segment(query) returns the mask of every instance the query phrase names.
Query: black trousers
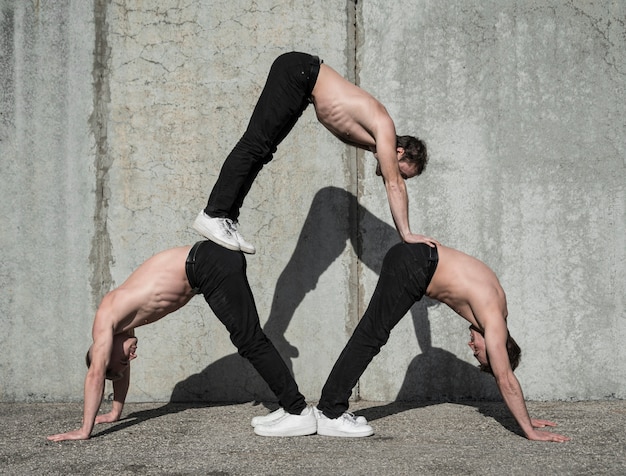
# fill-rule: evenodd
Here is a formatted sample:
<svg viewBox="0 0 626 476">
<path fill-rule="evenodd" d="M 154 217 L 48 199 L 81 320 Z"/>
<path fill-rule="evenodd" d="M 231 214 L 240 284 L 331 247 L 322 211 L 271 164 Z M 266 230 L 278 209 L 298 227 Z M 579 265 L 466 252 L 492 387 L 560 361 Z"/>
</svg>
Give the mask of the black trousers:
<svg viewBox="0 0 626 476">
<path fill-rule="evenodd" d="M 255 302 L 246 276 L 246 261 L 242 252 L 229 250 L 210 241 L 203 241 L 195 244 L 188 256 L 186 266 L 187 276 L 192 288 L 203 294 L 206 301 L 214 313 L 230 333 L 230 338 L 241 356 L 249 360 L 277 397 L 280 405 L 289 413 L 298 414 L 306 407 L 306 402 L 287 366 L 274 346 L 261 329 Z"/>
<path fill-rule="evenodd" d="M 217 181 L 209 197 L 205 212 L 208 216 L 227 218 L 237 221 L 242 204 L 260 170 L 271 160 L 278 146 L 292 129 L 310 102 L 310 96 L 318 76 L 320 61 L 317 57 L 305 53 L 291 52 L 279 56 L 272 65 L 266 83 L 253 112 L 246 131 L 224 162 Z"/>
<path fill-rule="evenodd" d="M 386 343 L 393 328 L 408 312 L 414 303 L 420 300 L 424 295 L 438 264 L 437 249 L 422 243 L 414 244 L 401 243 L 392 247 L 385 256 L 377 285 L 366 311 L 336 362 L 323 388 L 318 407 L 328 418 L 337 418 L 347 411 L 352 390 L 371 361 Z"/>
</svg>

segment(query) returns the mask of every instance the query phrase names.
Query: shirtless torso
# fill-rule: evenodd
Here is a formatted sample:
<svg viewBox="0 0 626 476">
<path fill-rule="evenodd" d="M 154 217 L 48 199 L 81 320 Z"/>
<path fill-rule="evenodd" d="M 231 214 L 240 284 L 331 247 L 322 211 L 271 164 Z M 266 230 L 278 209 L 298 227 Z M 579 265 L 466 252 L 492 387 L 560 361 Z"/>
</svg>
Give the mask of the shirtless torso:
<svg viewBox="0 0 626 476">
<path fill-rule="evenodd" d="M 89 438 L 95 423 L 116 421 L 121 413 L 128 389 L 130 378 L 129 362 L 134 356 L 137 341 L 134 335 L 133 328 L 154 322 L 184 306 L 194 295 L 186 276 L 185 267 L 186 258 L 191 247 L 185 246 L 166 250 L 150 258 L 135 270 L 122 285 L 107 294 L 103 299 L 96 313 L 92 329 L 93 344 L 90 349 L 90 362 L 85 381 L 85 387 L 83 415 L 83 425 L 77 430 L 49 436 L 49 440 L 55 441 L 83 439 Z M 120 378 L 113 383 L 115 397 L 111 411 L 104 415 L 97 415 L 104 389 L 105 375 L 112 370 L 121 371 Z M 114 347 L 116 352 L 113 358 Z"/>
<path fill-rule="evenodd" d="M 317 80 L 311 95 L 318 120 L 334 135 L 343 142 L 372 152 L 378 162 L 376 174 L 383 177 L 390 208 L 394 222 L 402 240 L 406 242 L 425 242 L 432 246 L 436 241 L 430 238 L 411 233 L 408 217 L 408 196 L 404 180 L 415 176 L 419 173 L 412 164 L 400 160 L 404 152 L 397 147 L 397 137 L 394 123 L 384 106 L 369 93 L 348 81 L 326 64 L 321 64 Z"/>
<path fill-rule="evenodd" d="M 101 326 L 113 329 L 114 334 L 125 332 L 137 327 L 154 322 L 184 306 L 195 295 L 192 291 L 185 272 L 185 262 L 191 246 L 185 246 L 167 250 L 157 254 L 146 261 L 130 275 L 124 283 L 104 297 L 94 320 L 94 332 Z"/>
<path fill-rule="evenodd" d="M 494 319 L 506 321 L 508 312 L 505 294 L 495 273 L 485 264 L 481 261 L 460 251 L 438 244 L 439 263 L 425 294 L 430 297 L 444 303 L 478 329 L 483 330 L 487 322 Z"/>
<path fill-rule="evenodd" d="M 488 362 L 504 401 L 528 439 L 563 442 L 570 439 L 565 436 L 545 431 L 537 431 L 536 428 L 555 426 L 554 421 L 531 419 L 526 407 L 522 390 L 509 362 L 506 345 L 509 334 L 506 320 L 508 315 L 506 296 L 495 273 L 483 262 L 458 250 L 438 245 L 439 262 L 426 292 L 428 296 L 447 305 L 478 330 L 471 330 L 472 339 L 469 344 L 473 351 L 474 355 L 481 364 Z"/>
<path fill-rule="evenodd" d="M 344 143 L 375 152 L 377 143 L 381 135 L 393 136 L 393 148 L 395 152 L 395 125 L 383 105 L 369 93 L 348 81 L 326 64 L 321 64 L 318 78 L 312 93 L 312 98 L 318 120 L 334 135 Z"/>
</svg>

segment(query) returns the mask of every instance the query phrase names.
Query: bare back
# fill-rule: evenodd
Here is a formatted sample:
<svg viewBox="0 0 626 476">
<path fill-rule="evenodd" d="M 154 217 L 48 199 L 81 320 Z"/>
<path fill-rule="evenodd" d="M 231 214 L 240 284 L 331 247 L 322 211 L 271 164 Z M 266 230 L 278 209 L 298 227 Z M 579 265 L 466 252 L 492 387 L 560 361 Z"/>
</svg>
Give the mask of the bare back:
<svg viewBox="0 0 626 476">
<path fill-rule="evenodd" d="M 482 330 L 489 320 L 506 318 L 508 313 L 505 294 L 495 273 L 483 262 L 462 252 L 442 245 L 438 245 L 439 263 L 426 292 L 428 296 L 447 305 L 473 325 Z"/>
<path fill-rule="evenodd" d="M 388 134 L 392 131 L 395 151 L 395 126 L 384 106 L 370 94 L 348 81 L 330 67 L 323 63 L 320 66 L 318 78 L 312 93 L 312 98 L 318 120 L 332 133 L 343 142 L 361 148 L 374 151 L 377 143 L 377 139 L 384 129 Z"/>
<path fill-rule="evenodd" d="M 114 334 L 122 333 L 136 327 L 154 322 L 186 305 L 194 295 L 188 281 L 185 270 L 185 261 L 191 247 L 185 246 L 170 249 L 157 254 L 147 260 L 129 276 L 124 283 L 104 297 L 96 315 L 94 323 L 94 328 L 102 326 L 113 328 Z"/>
</svg>

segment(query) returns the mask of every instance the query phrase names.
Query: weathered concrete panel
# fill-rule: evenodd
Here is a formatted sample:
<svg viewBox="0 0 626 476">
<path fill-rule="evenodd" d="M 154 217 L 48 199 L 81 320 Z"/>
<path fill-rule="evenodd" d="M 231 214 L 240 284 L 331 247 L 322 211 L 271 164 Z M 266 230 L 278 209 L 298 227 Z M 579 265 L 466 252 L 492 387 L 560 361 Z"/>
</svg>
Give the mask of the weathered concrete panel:
<svg viewBox="0 0 626 476">
<path fill-rule="evenodd" d="M 378 2 L 273 2 L 84 1 L 24 2 L 1 0 L 0 5 L 0 193 L 3 203 L 0 257 L 0 346 L 5 357 L 0 363 L 0 401 L 81 400 L 85 369 L 81 358 L 90 340 L 91 321 L 101 297 L 154 252 L 200 239 L 189 226 L 207 198 L 224 159 L 243 132 L 274 57 L 289 50 L 310 51 L 381 99 L 395 119 L 398 131 L 426 139 L 432 159 L 424 175 L 409 182 L 412 228 L 483 259 L 497 272 L 508 294 L 511 330 L 525 351 L 518 374 L 529 399 L 623 398 L 626 379 L 624 362 L 626 273 L 625 51 L 624 3 L 615 1 L 597 4 L 562 2 Z M 384 253 L 397 239 L 381 181 L 374 174 L 374 157 L 341 145 L 318 124 L 310 107 L 256 181 L 241 213 L 242 231 L 260 250 L 248 260 L 249 278 L 266 331 L 286 358 L 308 400 L 316 400 L 328 372 L 372 294 Z M 139 329 L 140 345 L 129 400 L 244 400 L 270 397 L 266 386 L 237 354 L 226 332 L 200 297 L 158 324 Z M 478 374 L 466 346 L 467 326 L 448 309 L 428 300 L 415 306 L 361 380 L 359 395 L 370 400 L 497 396 L 492 379 Z"/>
<path fill-rule="evenodd" d="M 497 272 L 508 295 L 510 329 L 523 348 L 523 361 L 518 372 L 528 398 L 548 399 L 624 397 L 626 376 L 624 362 L 626 255 L 624 234 L 626 199 L 624 96 L 626 68 L 624 22 L 626 8 L 623 2 L 503 2 L 463 1 L 444 6 L 439 2 L 423 1 L 408 9 L 406 3 L 372 2 L 362 3 L 357 54 L 361 85 L 382 99 L 396 119 L 398 131 L 424 136 L 432 157 L 425 174 L 409 183 L 413 231 L 433 236 L 488 263 Z M 439 384 L 444 394 L 481 397 L 485 388 L 474 385 L 473 358 L 468 350 L 466 324 L 445 307 L 415 307 L 413 321 L 407 318 L 395 332 L 384 354 L 373 363 L 360 384 L 363 399 L 390 399 L 399 395 L 429 393 Z M 387 205 L 371 170 L 365 167 L 361 203 L 388 222 Z M 389 243 L 376 229 L 377 240 L 364 240 L 364 255 L 377 256 Z M 442 359 L 444 365 L 434 373 L 456 372 L 454 377 L 440 376 L 437 385 L 419 376 Z M 372 293 L 376 276 L 365 273 L 363 286 L 366 297 Z"/>
<path fill-rule="evenodd" d="M 198 211 L 203 208 L 224 160 L 244 130 L 273 60 L 280 54 L 291 50 L 314 52 L 346 74 L 347 19 L 344 2 L 312 2 L 303 7 L 289 2 L 187 2 L 113 2 L 107 10 L 109 57 L 110 113 L 108 143 L 110 157 L 108 231 L 114 263 L 112 270 L 115 283 L 120 283 L 136 265 L 158 250 L 201 239 L 190 227 Z M 248 258 L 249 279 L 268 333 L 288 361 L 305 396 L 316 397 L 335 356 L 345 340 L 344 319 L 351 314 L 354 253 L 346 242 L 356 229 L 348 214 L 349 201 L 317 199 L 319 190 L 330 185 L 345 191 L 353 181 L 349 152 L 317 123 L 311 106 L 281 146 L 272 162 L 262 170 L 246 201 L 240 219 L 242 233 L 258 247 L 258 254 Z M 201 298 L 196 298 L 189 306 L 159 324 L 139 330 L 142 358 L 136 360 L 132 398 L 140 400 L 187 399 L 232 400 L 268 397 L 265 384 L 238 355 L 227 334 Z"/>
<path fill-rule="evenodd" d="M 90 335 L 93 307 L 90 285 L 90 256 L 94 206 L 94 143 L 89 122 L 92 106 L 91 74 L 94 26 L 93 9 L 88 2 L 4 2 L 0 3 L 1 42 L 0 71 L 1 86 L 0 107 L 0 197 L 2 201 L 2 226 L 0 230 L 0 319 L 2 326 L 0 337 L 3 358 L 0 364 L 0 401 L 78 399 L 84 373 L 84 364 L 81 360 Z"/>
</svg>

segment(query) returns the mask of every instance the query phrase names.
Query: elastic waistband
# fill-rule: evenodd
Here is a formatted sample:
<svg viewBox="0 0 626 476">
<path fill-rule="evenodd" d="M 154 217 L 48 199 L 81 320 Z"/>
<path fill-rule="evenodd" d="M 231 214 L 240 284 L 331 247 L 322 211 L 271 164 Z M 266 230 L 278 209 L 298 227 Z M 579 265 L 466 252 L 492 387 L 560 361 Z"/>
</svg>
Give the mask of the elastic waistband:
<svg viewBox="0 0 626 476">
<path fill-rule="evenodd" d="M 196 257 L 198 250 L 204 241 L 201 241 L 194 244 L 189 253 L 186 260 L 185 267 L 185 271 L 189 282 L 193 292 L 197 295 L 200 291 L 198 285 L 195 281 L 195 269 Z"/>
</svg>

